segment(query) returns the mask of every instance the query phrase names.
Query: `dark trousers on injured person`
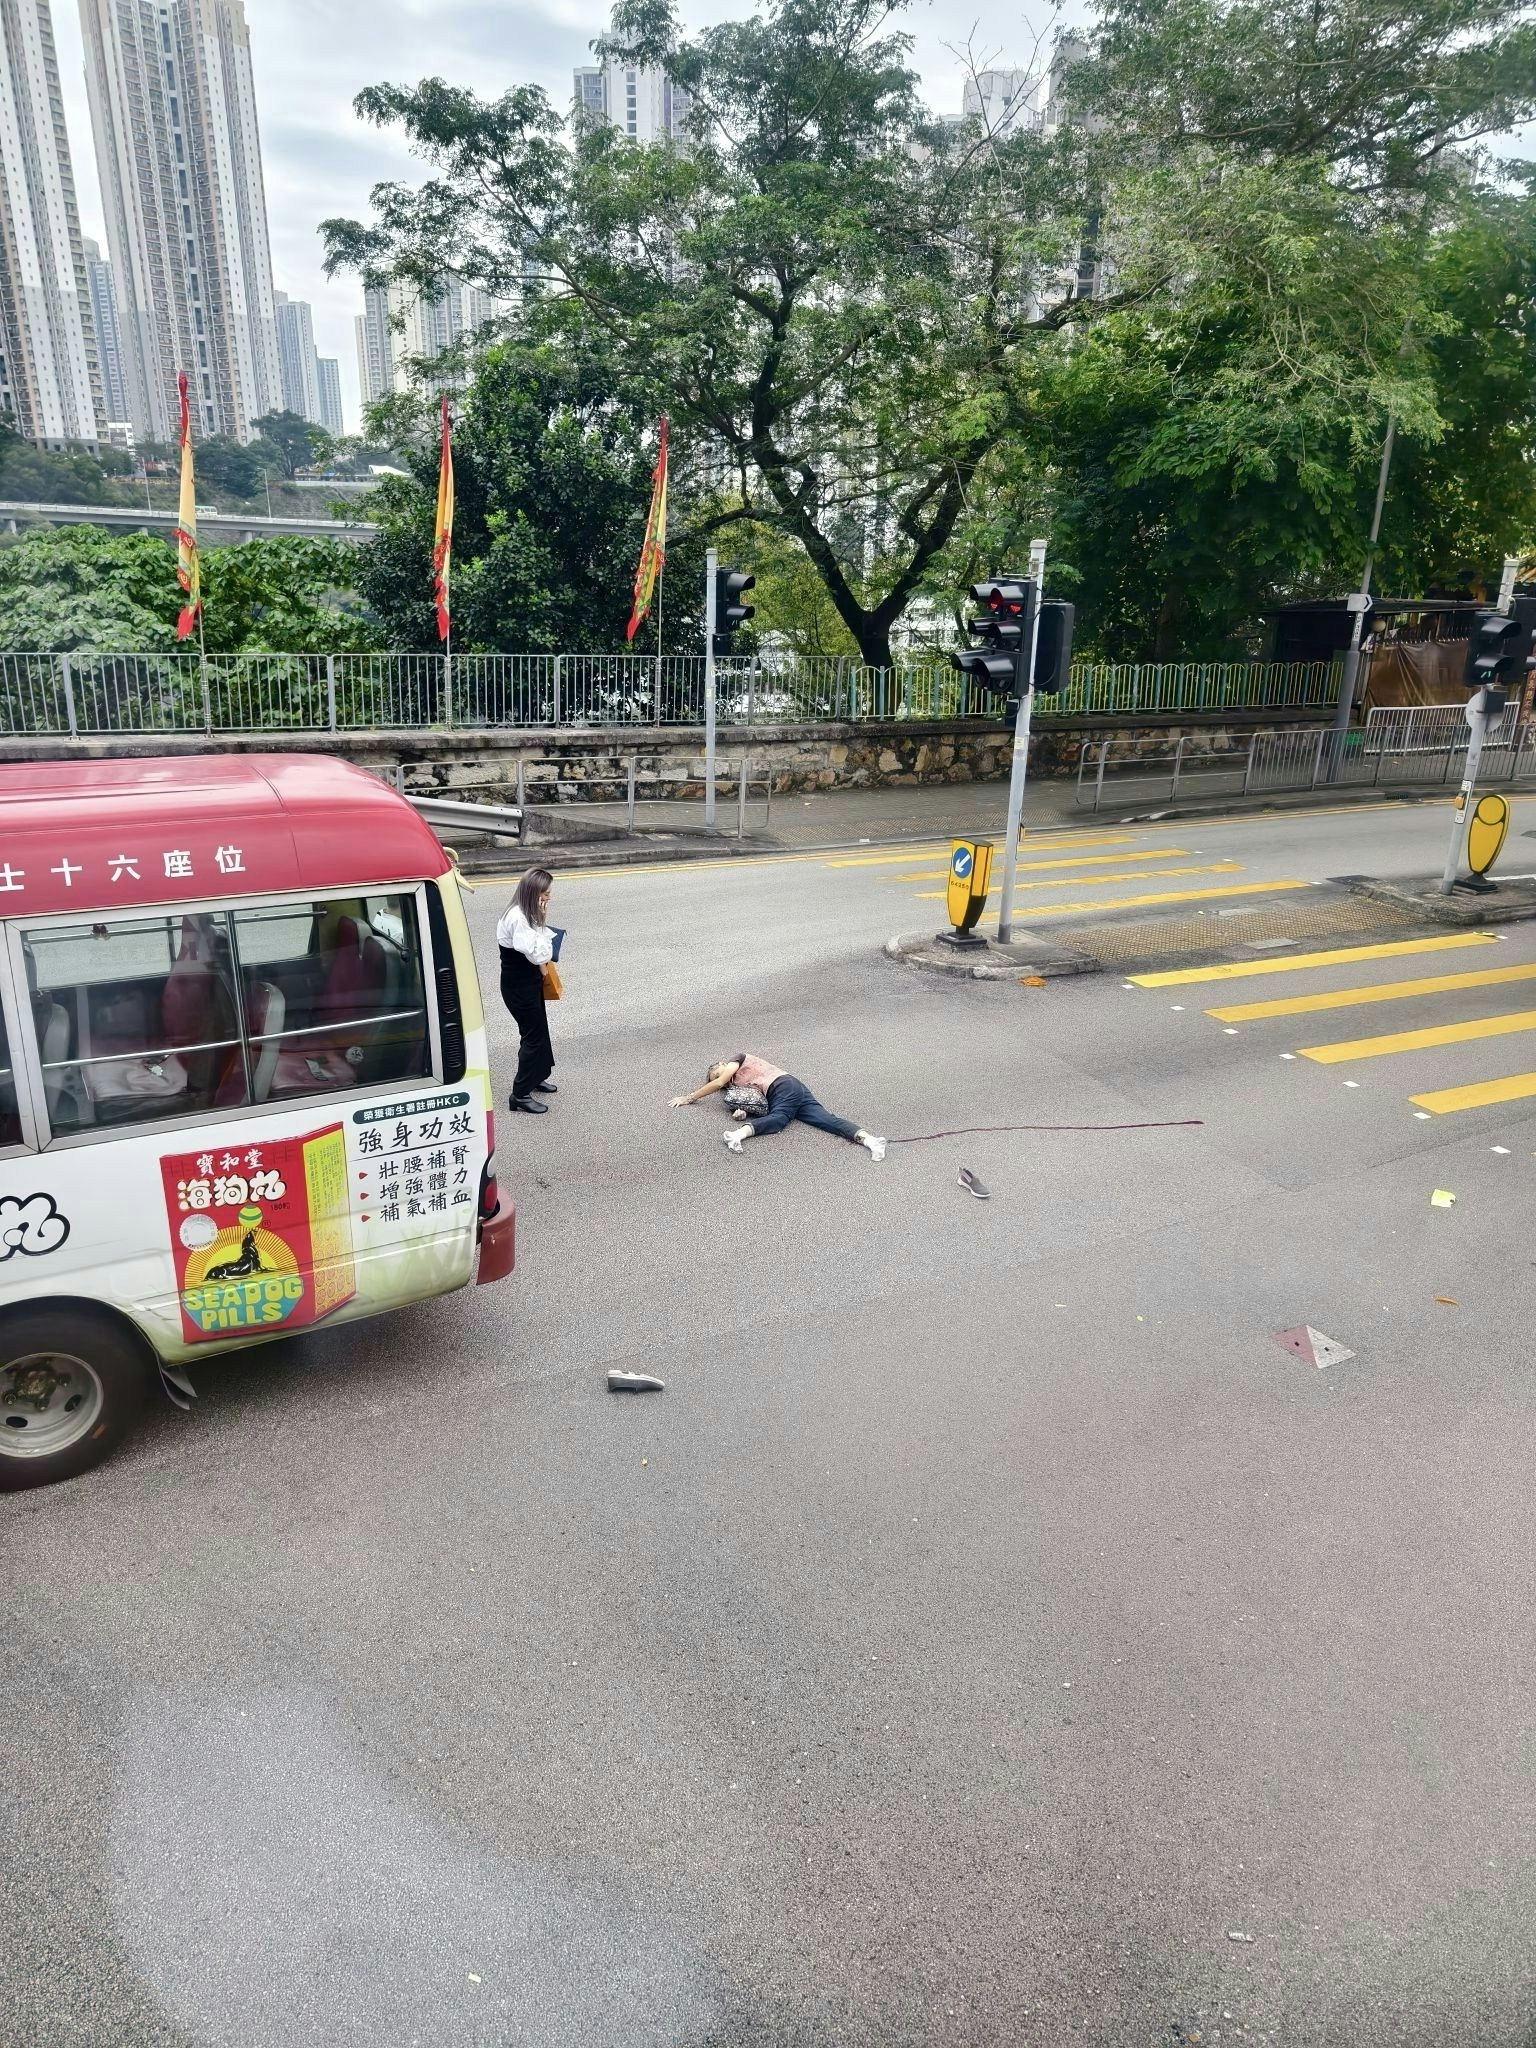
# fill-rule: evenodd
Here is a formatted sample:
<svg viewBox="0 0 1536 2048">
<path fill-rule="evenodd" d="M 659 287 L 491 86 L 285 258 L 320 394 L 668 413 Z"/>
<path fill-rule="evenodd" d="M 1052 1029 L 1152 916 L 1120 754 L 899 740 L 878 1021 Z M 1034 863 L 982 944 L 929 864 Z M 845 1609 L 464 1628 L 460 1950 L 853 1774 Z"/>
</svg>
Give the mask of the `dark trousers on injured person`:
<svg viewBox="0 0 1536 2048">
<path fill-rule="evenodd" d="M 857 1127 L 852 1123 L 828 1111 L 801 1081 L 787 1074 L 772 1082 L 767 1091 L 768 1114 L 750 1120 L 749 1127 L 756 1136 L 780 1132 L 792 1121 L 799 1121 L 852 1142 L 857 1139 Z"/>
<path fill-rule="evenodd" d="M 554 1061 L 541 971 L 519 953 L 502 947 L 501 993 L 505 1006 L 518 1024 L 520 1035 L 520 1055 L 511 1093 L 514 1099 L 524 1098 L 552 1073 Z"/>
</svg>

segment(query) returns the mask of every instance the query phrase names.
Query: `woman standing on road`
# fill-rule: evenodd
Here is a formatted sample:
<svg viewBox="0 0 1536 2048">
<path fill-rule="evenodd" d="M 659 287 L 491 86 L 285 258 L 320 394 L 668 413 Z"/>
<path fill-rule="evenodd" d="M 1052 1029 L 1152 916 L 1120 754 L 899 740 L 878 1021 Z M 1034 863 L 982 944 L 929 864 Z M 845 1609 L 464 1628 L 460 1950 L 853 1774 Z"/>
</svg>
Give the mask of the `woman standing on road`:
<svg viewBox="0 0 1536 2048">
<path fill-rule="evenodd" d="M 546 922 L 553 876 L 544 868 L 532 868 L 521 878 L 511 903 L 496 927 L 501 959 L 501 994 L 506 1007 L 518 1024 L 521 1050 L 508 1106 L 513 1110 L 542 1115 L 549 1105 L 537 1097 L 557 1093 L 557 1086 L 549 1077 L 555 1065 L 548 1025 L 543 968 L 555 958 L 558 933 Z"/>
</svg>

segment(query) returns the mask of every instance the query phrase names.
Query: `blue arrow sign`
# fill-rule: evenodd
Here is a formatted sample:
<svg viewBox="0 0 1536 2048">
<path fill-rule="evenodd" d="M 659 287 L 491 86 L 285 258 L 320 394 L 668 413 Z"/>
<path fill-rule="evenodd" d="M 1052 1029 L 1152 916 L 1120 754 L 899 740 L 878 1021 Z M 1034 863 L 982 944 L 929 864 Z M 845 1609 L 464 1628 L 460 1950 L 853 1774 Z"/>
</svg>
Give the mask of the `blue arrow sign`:
<svg viewBox="0 0 1536 2048">
<path fill-rule="evenodd" d="M 973 853 L 969 847 L 958 847 L 952 856 L 952 871 L 957 879 L 963 880 L 969 877 L 973 864 Z"/>
</svg>

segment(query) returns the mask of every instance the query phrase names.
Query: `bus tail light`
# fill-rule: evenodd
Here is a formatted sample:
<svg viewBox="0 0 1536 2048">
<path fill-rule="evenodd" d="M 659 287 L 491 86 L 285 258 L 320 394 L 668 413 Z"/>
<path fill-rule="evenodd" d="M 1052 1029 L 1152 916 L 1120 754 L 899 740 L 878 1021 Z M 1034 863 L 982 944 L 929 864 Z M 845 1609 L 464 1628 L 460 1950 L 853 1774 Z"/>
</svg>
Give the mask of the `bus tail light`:
<svg viewBox="0 0 1536 2048">
<path fill-rule="evenodd" d="M 509 1276 L 515 1268 L 515 1214 L 511 1204 L 502 1200 L 495 1172 L 494 1149 L 494 1112 L 487 1111 L 487 1155 L 481 1178 L 478 1223 L 479 1247 L 476 1275 L 477 1283 L 493 1282 Z"/>
</svg>

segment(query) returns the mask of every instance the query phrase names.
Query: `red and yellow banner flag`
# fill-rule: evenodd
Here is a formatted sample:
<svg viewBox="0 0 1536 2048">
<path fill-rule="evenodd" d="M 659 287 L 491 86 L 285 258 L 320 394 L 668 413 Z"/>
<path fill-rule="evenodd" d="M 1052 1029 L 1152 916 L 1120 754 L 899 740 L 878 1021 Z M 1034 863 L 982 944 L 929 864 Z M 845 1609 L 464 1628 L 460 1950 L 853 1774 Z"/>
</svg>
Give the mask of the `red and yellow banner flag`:
<svg viewBox="0 0 1536 2048">
<path fill-rule="evenodd" d="M 641 622 L 648 613 L 665 560 L 668 478 L 668 421 L 664 416 L 660 422 L 658 458 L 653 471 L 653 488 L 646 530 L 634 584 L 633 608 L 626 630 L 626 639 L 632 641 Z"/>
<path fill-rule="evenodd" d="M 177 640 L 186 639 L 197 625 L 201 612 L 200 567 L 196 519 L 196 495 L 192 446 L 189 422 L 188 381 L 184 371 L 178 377 L 180 408 L 180 488 L 177 526 L 175 532 L 177 547 L 177 578 L 185 599 L 177 624 Z"/>
<path fill-rule="evenodd" d="M 433 588 L 439 638 L 446 641 L 451 631 L 450 582 L 455 495 L 448 399 L 445 393 L 441 401 L 441 432 L 440 467 L 433 550 Z"/>
</svg>

